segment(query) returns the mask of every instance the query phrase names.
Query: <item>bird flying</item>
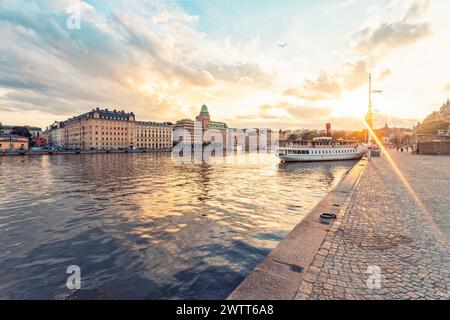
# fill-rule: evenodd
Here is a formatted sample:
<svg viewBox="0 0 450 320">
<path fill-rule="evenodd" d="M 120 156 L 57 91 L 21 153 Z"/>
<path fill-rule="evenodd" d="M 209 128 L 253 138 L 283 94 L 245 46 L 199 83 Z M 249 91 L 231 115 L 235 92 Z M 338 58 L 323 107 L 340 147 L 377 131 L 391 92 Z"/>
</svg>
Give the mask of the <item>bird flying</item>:
<svg viewBox="0 0 450 320">
<path fill-rule="evenodd" d="M 285 43 L 283 44 L 278 44 L 279 46 L 283 48 L 287 46 L 288 44 L 289 43 Z"/>
</svg>

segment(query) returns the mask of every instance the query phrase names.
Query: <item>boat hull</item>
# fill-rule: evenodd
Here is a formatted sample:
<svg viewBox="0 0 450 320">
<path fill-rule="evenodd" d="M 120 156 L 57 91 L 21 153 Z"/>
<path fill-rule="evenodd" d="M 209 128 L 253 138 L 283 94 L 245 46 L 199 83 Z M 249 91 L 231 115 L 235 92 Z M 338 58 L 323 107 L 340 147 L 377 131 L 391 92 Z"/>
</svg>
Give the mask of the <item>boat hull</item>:
<svg viewBox="0 0 450 320">
<path fill-rule="evenodd" d="M 338 155 L 334 154 L 326 155 L 328 154 L 318 155 L 306 155 L 294 154 L 278 155 L 278 156 L 282 162 L 320 162 L 335 161 L 358 160 L 362 159 L 365 153 L 357 153 L 355 154 L 342 154 Z"/>
</svg>

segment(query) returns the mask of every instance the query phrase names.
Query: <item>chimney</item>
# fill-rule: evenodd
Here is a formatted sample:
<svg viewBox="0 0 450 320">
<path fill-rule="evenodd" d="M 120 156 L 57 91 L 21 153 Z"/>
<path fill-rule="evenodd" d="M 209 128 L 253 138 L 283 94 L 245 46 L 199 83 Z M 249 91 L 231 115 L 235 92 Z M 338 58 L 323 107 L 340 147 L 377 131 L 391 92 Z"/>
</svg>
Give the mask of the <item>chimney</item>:
<svg viewBox="0 0 450 320">
<path fill-rule="evenodd" d="M 331 133 L 331 125 L 332 124 L 328 123 L 326 125 L 326 135 L 327 137 L 331 137 L 332 136 Z"/>
</svg>

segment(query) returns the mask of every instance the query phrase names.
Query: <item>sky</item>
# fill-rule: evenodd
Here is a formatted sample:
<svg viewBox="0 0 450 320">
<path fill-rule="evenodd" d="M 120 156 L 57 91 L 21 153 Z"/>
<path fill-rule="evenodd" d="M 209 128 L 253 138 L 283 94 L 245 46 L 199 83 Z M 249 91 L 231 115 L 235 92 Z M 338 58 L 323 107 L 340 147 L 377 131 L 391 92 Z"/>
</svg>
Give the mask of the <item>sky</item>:
<svg viewBox="0 0 450 320">
<path fill-rule="evenodd" d="M 0 0 L 0 121 L 4 124 L 47 126 L 97 107 L 135 112 L 137 120 L 170 121 L 196 117 L 203 103 L 208 105 L 212 120 L 227 122 L 229 126 L 238 128 L 261 127 L 292 129 L 323 128 L 326 122 L 331 122 L 334 129 L 363 129 L 362 119 L 368 107 L 368 74 L 372 73 L 374 89 L 384 91 L 373 96 L 375 125 L 410 127 L 435 110 L 450 96 L 450 0 L 186 0 L 182 1 L 158 0 L 149 1 L 45 0 L 34 1 Z"/>
</svg>

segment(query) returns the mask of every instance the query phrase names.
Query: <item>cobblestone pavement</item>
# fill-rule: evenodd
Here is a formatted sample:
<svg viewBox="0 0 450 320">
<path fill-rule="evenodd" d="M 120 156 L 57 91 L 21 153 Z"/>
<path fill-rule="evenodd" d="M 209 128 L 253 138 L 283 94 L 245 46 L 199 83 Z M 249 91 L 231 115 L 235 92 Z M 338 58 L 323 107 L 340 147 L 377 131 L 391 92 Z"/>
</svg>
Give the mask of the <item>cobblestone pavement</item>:
<svg viewBox="0 0 450 320">
<path fill-rule="evenodd" d="M 394 152 L 389 153 L 423 205 L 422 209 L 387 160 L 386 157 L 373 159 L 365 170 L 357 186 L 348 199 L 326 237 L 312 264 L 306 272 L 296 297 L 298 299 L 450 299 L 450 157 L 421 156 Z"/>
</svg>

